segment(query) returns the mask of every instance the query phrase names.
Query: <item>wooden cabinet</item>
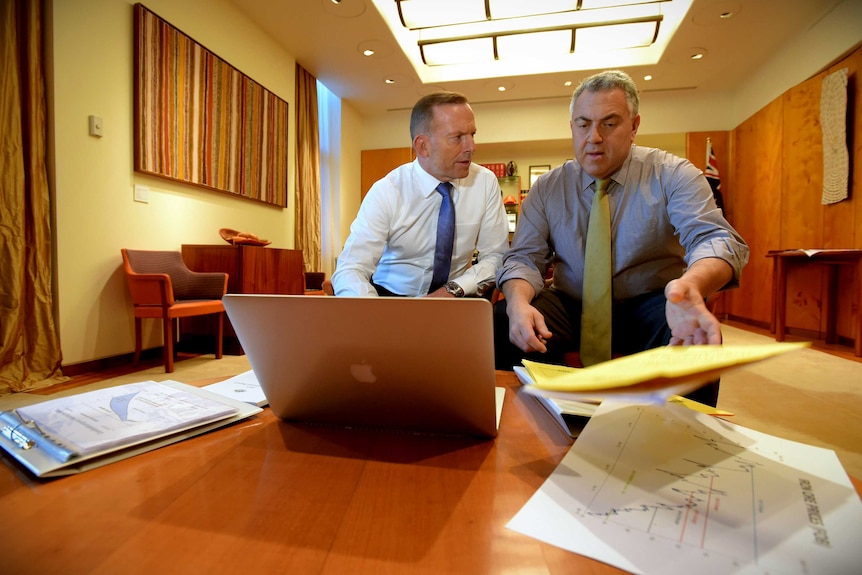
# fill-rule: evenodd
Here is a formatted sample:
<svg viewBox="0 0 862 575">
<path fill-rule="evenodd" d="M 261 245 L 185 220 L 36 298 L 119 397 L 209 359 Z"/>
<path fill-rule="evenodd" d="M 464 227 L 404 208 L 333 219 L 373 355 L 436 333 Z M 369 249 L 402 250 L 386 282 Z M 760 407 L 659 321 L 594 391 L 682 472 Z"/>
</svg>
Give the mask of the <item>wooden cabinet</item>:
<svg viewBox="0 0 862 575">
<path fill-rule="evenodd" d="M 194 271 L 207 272 L 225 272 L 229 274 L 228 283 L 228 293 L 255 294 L 285 294 L 300 295 L 304 293 L 305 284 L 303 270 L 302 250 L 294 250 L 255 246 L 226 244 L 224 245 L 182 245 L 182 256 L 187 266 Z M 184 340 L 188 340 L 188 345 L 183 344 L 184 349 L 191 347 L 197 349 L 200 338 L 214 332 L 202 320 L 207 320 L 206 316 L 199 318 L 184 318 L 181 327 Z M 237 355 L 243 353 L 235 332 L 226 317 L 225 324 L 224 353 Z"/>
</svg>

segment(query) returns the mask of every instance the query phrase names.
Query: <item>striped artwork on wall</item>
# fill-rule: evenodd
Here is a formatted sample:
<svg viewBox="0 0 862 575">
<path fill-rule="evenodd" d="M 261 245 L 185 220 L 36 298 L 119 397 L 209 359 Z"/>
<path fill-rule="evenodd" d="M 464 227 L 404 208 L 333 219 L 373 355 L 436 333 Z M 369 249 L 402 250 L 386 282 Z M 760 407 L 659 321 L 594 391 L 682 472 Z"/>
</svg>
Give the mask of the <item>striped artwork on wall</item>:
<svg viewBox="0 0 862 575">
<path fill-rule="evenodd" d="M 166 22 L 141 4 L 135 4 L 135 170 L 140 172 L 286 207 L 288 180 L 288 103 L 277 96 Z"/>
</svg>

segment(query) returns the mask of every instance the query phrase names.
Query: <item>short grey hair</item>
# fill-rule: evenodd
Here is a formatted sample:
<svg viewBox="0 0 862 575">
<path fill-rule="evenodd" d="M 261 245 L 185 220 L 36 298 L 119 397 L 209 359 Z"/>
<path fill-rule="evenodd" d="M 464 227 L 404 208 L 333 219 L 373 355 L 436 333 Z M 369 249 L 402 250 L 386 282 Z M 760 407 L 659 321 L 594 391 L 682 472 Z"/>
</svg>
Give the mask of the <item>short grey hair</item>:
<svg viewBox="0 0 862 575">
<path fill-rule="evenodd" d="M 431 127 L 431 123 L 434 117 L 434 109 L 436 106 L 453 104 L 468 104 L 467 98 L 462 94 L 456 92 L 444 91 L 438 91 L 429 94 L 421 98 L 414 106 L 412 110 L 410 122 L 410 130 L 411 140 L 415 138 L 418 134 L 429 134 Z"/>
<path fill-rule="evenodd" d="M 622 89 L 626 96 L 630 113 L 633 117 L 638 114 L 639 106 L 639 99 L 637 87 L 629 75 L 624 72 L 617 70 L 611 70 L 595 74 L 583 80 L 574 91 L 569 108 L 570 116 L 572 115 L 577 98 L 585 91 L 594 92 L 607 91 L 615 89 Z"/>
</svg>

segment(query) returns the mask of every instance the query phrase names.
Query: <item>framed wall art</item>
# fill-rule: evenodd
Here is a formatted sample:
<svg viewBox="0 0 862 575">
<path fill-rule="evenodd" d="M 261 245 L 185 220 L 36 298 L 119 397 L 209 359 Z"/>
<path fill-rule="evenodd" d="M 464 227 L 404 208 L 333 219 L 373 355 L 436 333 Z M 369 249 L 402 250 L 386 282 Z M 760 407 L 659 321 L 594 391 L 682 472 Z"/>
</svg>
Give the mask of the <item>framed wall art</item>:
<svg viewBox="0 0 862 575">
<path fill-rule="evenodd" d="M 529 178 L 530 188 L 532 188 L 534 184 L 538 177 L 547 172 L 550 171 L 551 167 L 550 165 L 530 165 L 529 168 Z"/>
<path fill-rule="evenodd" d="M 134 167 L 135 171 L 285 207 L 287 203 L 288 177 L 288 103 L 265 88 L 140 4 L 134 5 Z"/>
</svg>

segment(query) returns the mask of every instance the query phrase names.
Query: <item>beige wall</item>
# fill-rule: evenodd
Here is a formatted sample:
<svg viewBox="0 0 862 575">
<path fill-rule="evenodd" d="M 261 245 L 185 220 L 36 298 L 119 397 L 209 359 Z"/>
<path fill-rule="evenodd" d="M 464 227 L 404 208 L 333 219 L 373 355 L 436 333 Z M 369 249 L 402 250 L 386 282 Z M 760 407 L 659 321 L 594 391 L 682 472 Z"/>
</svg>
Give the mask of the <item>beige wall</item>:
<svg viewBox="0 0 862 575">
<path fill-rule="evenodd" d="M 134 173 L 132 165 L 132 60 L 132 0 L 55 0 L 53 7 L 53 62 L 54 158 L 53 183 L 56 196 L 57 278 L 60 335 L 64 365 L 127 353 L 134 349 L 131 307 L 120 265 L 120 248 L 177 249 L 184 243 L 221 243 L 218 228 L 227 227 L 249 231 L 271 240 L 274 247 L 293 248 L 293 183 L 289 195 L 291 208 L 284 209 Z M 285 100 L 294 108 L 295 60 L 259 31 L 226 0 L 148 0 L 147 7 Z M 145 347 L 159 346 L 161 341 L 158 322 L 146 322 Z M 104 138 L 88 136 L 88 116 L 92 114 L 104 118 Z M 149 204 L 133 202 L 133 184 L 150 186 Z M 290 177 L 293 182 L 294 122 L 290 122 Z"/>
</svg>

